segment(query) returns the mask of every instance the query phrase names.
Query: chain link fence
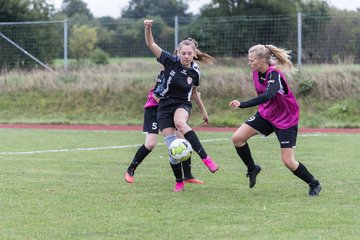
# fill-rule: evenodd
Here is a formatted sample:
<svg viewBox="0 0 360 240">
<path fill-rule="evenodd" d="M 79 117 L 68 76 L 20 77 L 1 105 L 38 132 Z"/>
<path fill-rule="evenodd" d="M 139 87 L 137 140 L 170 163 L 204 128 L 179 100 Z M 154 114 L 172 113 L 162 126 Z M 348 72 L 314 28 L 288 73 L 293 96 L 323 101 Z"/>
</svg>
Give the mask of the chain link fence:
<svg viewBox="0 0 360 240">
<path fill-rule="evenodd" d="M 272 44 L 292 51 L 294 62 L 299 64 L 326 63 L 360 63 L 360 13 L 350 13 L 324 16 L 300 14 L 295 15 L 267 16 L 241 16 L 209 18 L 192 18 L 154 19 L 153 32 L 155 40 L 162 48 L 171 52 L 180 40 L 191 37 L 198 41 L 200 49 L 218 58 L 223 57 L 246 57 L 248 48 L 256 44 Z M 68 59 L 74 59 L 77 51 L 73 42 L 80 41 L 75 39 L 74 28 L 84 26 L 97 32 L 93 40 L 84 34 L 82 42 L 77 48 L 83 48 L 92 40 L 95 44 L 86 53 L 90 54 L 93 49 L 100 49 L 112 57 L 146 57 L 151 55 L 145 44 L 144 38 L 143 19 L 102 19 L 91 21 L 74 21 L 70 20 L 42 22 L 0 23 L 0 69 L 17 68 L 27 68 L 51 66 L 55 60 L 63 59 L 65 64 Z"/>
</svg>

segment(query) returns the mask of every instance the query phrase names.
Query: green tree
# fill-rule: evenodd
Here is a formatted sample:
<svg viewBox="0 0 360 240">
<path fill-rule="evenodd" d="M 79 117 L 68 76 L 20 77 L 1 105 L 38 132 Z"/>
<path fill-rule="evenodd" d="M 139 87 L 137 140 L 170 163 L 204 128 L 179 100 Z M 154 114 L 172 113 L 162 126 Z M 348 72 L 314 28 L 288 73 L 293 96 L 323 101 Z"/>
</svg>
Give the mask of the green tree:
<svg viewBox="0 0 360 240">
<path fill-rule="evenodd" d="M 243 42 L 252 43 L 271 43 L 275 44 L 269 37 L 270 32 L 272 39 L 277 39 L 276 44 L 285 46 L 292 42 L 294 37 L 292 33 L 275 31 L 272 29 L 291 29 L 296 22 L 290 21 L 289 17 L 282 17 L 285 19 L 274 19 L 273 16 L 294 15 L 297 11 L 299 0 L 214 0 L 211 3 L 203 7 L 201 11 L 201 17 L 195 20 L 195 24 L 191 25 L 196 27 L 191 30 L 192 36 L 200 40 L 205 39 L 208 44 L 208 48 L 219 54 L 228 56 L 229 54 L 235 57 L 246 53 L 249 46 L 234 44 L 230 46 L 225 46 L 221 44 L 223 36 L 230 36 Z M 207 31 L 201 31 L 201 23 L 203 18 L 214 19 L 212 24 Z M 215 18 L 224 18 L 230 17 L 235 21 L 225 21 L 223 22 L 215 20 Z M 262 20 L 262 24 L 259 24 L 260 17 Z"/>
<path fill-rule="evenodd" d="M 190 13 L 186 13 L 189 6 L 181 0 L 146 0 L 148 1 L 140 0 L 131 0 L 128 7 L 124 10 L 123 10 L 121 14 L 122 18 L 144 18 L 148 16 L 158 16 L 162 18 L 167 24 L 173 26 L 173 22 L 174 16 L 183 17 L 190 17 L 193 15 Z"/>
<path fill-rule="evenodd" d="M 235 55 L 241 55 L 247 51 L 248 46 L 239 46 L 235 44 L 226 48 L 228 52 L 223 51 L 221 46 L 222 36 L 231 35 L 237 39 L 242 39 L 243 42 L 254 43 L 270 43 L 292 49 L 294 50 L 297 37 L 297 25 L 296 14 L 299 12 L 305 12 L 305 14 L 319 14 L 326 15 L 329 10 L 327 3 L 320 0 L 212 0 L 211 4 L 204 6 L 202 9 L 200 18 L 195 20 L 195 23 L 200 22 L 202 18 L 212 18 L 216 17 L 221 18 L 231 17 L 233 19 L 237 19 L 237 21 L 225 21 L 223 24 L 216 20 L 206 32 L 202 31 L 198 24 L 192 24 L 197 30 L 192 31 L 194 38 L 201 33 L 200 38 L 205 38 L 215 52 Z M 311 41 L 318 37 L 321 31 L 317 32 L 308 32 L 307 30 L 314 29 L 313 24 L 324 25 L 324 23 L 315 22 L 308 18 L 304 22 L 304 34 L 311 34 L 313 37 Z M 286 31 L 278 31 L 278 29 L 289 29 Z"/>
<path fill-rule="evenodd" d="M 74 25 L 72 28 L 71 32 L 71 36 L 69 42 L 69 46 L 72 57 L 79 61 L 83 61 L 86 57 L 90 56 L 94 49 L 97 42 L 97 35 L 96 28 L 94 28 L 84 25 Z"/>
<path fill-rule="evenodd" d="M 7 22 L 24 21 L 47 20 L 51 15 L 54 11 L 54 5 L 48 4 L 46 0 L 0 0 L 0 22 Z"/>
<path fill-rule="evenodd" d="M 277 15 L 292 14 L 296 12 L 301 0 L 239 0 L 213 0 L 212 3 L 204 7 L 200 15 L 204 17 L 227 16 L 236 16 L 241 15 L 245 16 L 268 15 Z"/>
<path fill-rule="evenodd" d="M 60 11 L 68 17 L 68 18 L 72 18 L 76 17 L 79 18 L 79 15 L 82 16 L 86 17 L 88 19 L 93 19 L 93 16 L 91 12 L 88 8 L 86 3 L 81 0 L 63 0 L 62 5 L 62 11 Z"/>
<path fill-rule="evenodd" d="M 123 19 L 118 25 L 114 35 L 114 39 L 116 40 L 116 46 L 115 44 L 112 53 L 116 56 L 152 56 L 151 53 L 145 43 L 144 36 L 144 30 L 143 19 L 131 20 L 127 19 Z M 157 23 L 153 25 L 152 31 L 154 35 L 155 41 L 164 49 L 172 52 L 174 47 L 173 42 L 169 43 L 168 39 L 173 37 L 174 33 L 174 29 L 170 27 L 159 17 L 150 17 Z"/>
</svg>

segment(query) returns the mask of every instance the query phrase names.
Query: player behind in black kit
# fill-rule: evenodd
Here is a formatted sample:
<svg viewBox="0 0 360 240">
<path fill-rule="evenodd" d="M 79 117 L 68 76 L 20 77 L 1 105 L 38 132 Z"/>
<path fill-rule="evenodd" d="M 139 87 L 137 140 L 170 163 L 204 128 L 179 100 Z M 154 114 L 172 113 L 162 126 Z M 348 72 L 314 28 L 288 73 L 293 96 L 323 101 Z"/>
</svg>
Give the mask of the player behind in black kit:
<svg viewBox="0 0 360 240">
<path fill-rule="evenodd" d="M 143 131 L 146 135 L 145 142 L 142 146 L 140 146 L 135 154 L 133 159 L 126 171 L 124 177 L 125 181 L 129 183 L 133 183 L 135 179 L 134 178 L 135 171 L 136 169 L 146 157 L 155 147 L 157 143 L 158 135 L 159 131 L 157 119 L 157 111 L 159 99 L 159 96 L 154 95 L 154 91 L 158 85 L 165 82 L 164 76 L 164 72 L 162 69 L 157 77 L 157 82 L 155 86 L 148 92 L 147 101 L 144 107 L 144 114 Z M 183 176 L 185 183 L 203 184 L 204 182 L 200 180 L 195 178 L 192 174 L 191 169 L 191 158 L 181 163 L 184 175 Z M 181 135 L 177 137 L 182 137 Z"/>
</svg>

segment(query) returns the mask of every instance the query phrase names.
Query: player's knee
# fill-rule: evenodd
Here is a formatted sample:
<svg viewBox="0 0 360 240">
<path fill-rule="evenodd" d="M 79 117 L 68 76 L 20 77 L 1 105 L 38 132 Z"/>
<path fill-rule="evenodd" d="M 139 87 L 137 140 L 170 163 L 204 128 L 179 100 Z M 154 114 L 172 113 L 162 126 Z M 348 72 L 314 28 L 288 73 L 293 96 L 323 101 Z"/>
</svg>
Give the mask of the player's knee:
<svg viewBox="0 0 360 240">
<path fill-rule="evenodd" d="M 289 169 L 293 171 L 294 170 L 296 170 L 297 164 L 295 160 L 288 158 L 284 159 L 286 158 L 282 158 L 282 161 L 285 166 Z"/>
<path fill-rule="evenodd" d="M 177 130 L 181 133 L 183 133 L 187 126 L 186 122 L 179 121 L 175 121 L 175 126 Z"/>
<path fill-rule="evenodd" d="M 152 151 L 155 147 L 157 143 L 156 141 L 154 142 L 149 142 L 145 143 L 145 147 L 150 151 Z"/>
<path fill-rule="evenodd" d="M 232 136 L 232 141 L 235 146 L 242 146 L 246 141 L 243 136 L 235 133 Z"/>
</svg>

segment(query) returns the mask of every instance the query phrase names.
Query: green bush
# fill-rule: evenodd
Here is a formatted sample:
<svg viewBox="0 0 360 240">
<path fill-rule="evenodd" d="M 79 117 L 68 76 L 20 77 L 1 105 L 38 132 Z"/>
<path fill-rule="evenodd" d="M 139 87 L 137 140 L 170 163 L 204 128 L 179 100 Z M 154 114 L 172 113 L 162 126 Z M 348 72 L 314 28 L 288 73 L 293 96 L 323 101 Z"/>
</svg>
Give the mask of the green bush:
<svg viewBox="0 0 360 240">
<path fill-rule="evenodd" d="M 299 95 L 303 96 L 307 96 L 308 95 L 312 92 L 314 85 L 315 82 L 313 80 L 307 79 L 301 79 L 299 83 L 298 90 Z"/>
<path fill-rule="evenodd" d="M 97 39 L 97 34 L 96 29 L 88 26 L 82 25 L 74 25 L 71 30 L 71 37 L 69 41 L 69 47 L 71 54 L 76 60 L 80 61 L 84 61 L 91 53 L 95 47 L 96 44 L 98 40 Z"/>
<path fill-rule="evenodd" d="M 94 50 L 90 57 L 90 61 L 95 64 L 100 65 L 105 65 L 109 64 L 109 58 L 110 58 L 109 54 L 101 49 L 98 48 Z"/>
</svg>

